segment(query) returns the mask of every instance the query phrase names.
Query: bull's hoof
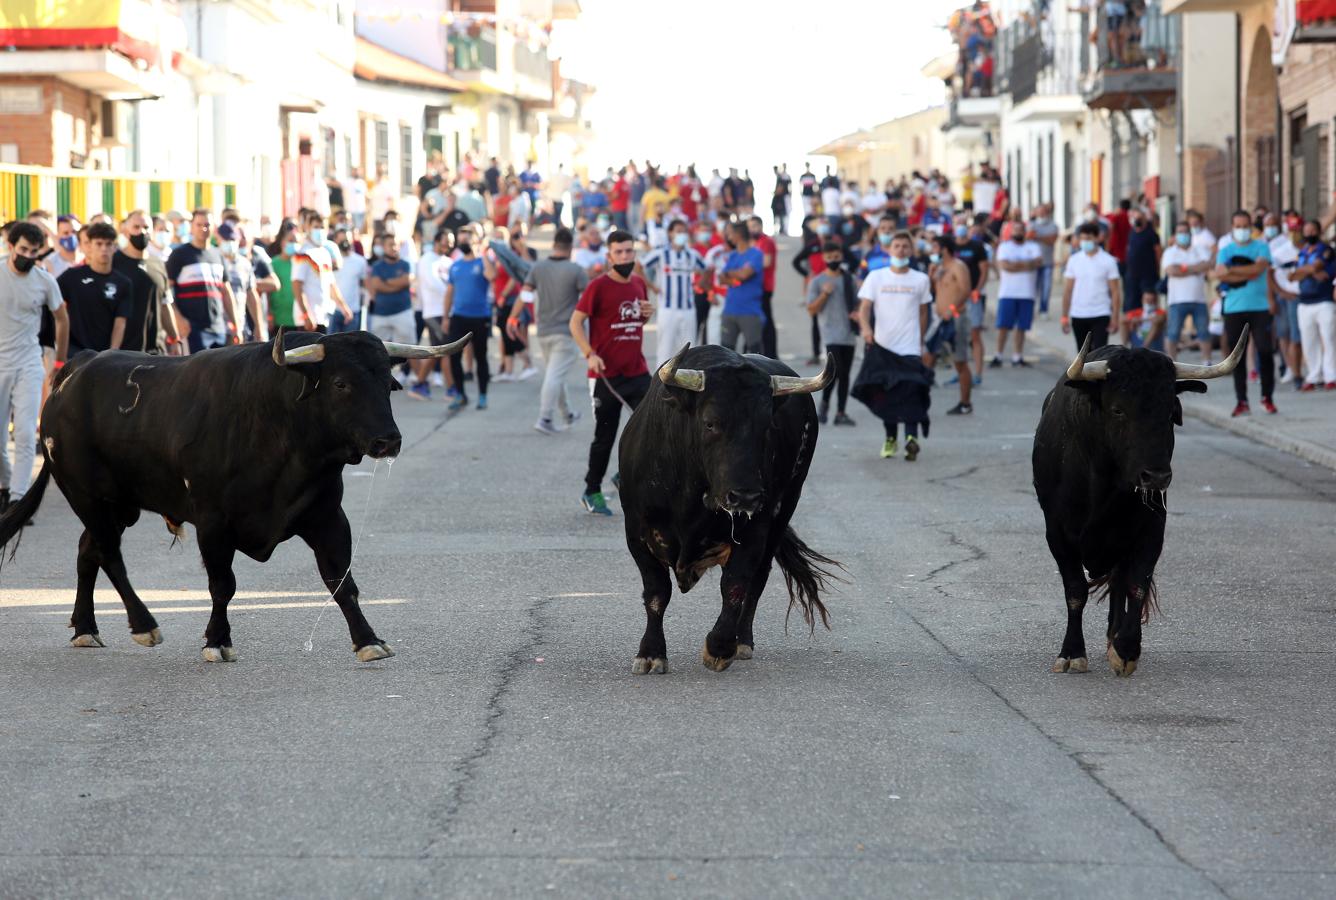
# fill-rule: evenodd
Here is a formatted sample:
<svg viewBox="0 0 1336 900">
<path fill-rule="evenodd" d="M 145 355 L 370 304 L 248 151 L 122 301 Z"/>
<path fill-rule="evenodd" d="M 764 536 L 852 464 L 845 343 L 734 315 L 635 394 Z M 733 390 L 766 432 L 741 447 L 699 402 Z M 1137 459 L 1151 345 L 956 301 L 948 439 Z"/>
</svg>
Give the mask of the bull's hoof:
<svg viewBox="0 0 1336 900">
<path fill-rule="evenodd" d="M 753 646 L 748 644 L 738 643 L 737 650 L 735 656 L 735 660 L 749 660 L 753 658 Z"/>
<path fill-rule="evenodd" d="M 362 662 L 370 662 L 395 656 L 394 651 L 385 643 L 369 644 L 356 650 L 357 659 Z"/>
<path fill-rule="evenodd" d="M 638 657 L 633 661 L 632 673 L 637 675 L 652 674 L 666 674 L 668 670 L 667 660 L 663 658 L 652 658 Z"/>
<path fill-rule="evenodd" d="M 1068 658 L 1064 657 L 1058 657 L 1051 668 L 1051 673 L 1064 673 L 1068 671 L 1070 662 Z"/>
<path fill-rule="evenodd" d="M 1135 671 L 1137 667 L 1137 660 L 1124 660 L 1118 653 L 1110 643 L 1107 652 L 1107 659 L 1115 675 L 1122 677 L 1130 677 Z"/>
<path fill-rule="evenodd" d="M 716 672 L 723 672 L 730 666 L 736 657 L 732 657 L 722 658 L 713 656 L 710 652 L 707 645 L 703 648 L 702 655 L 702 663 L 709 669 Z"/>
<path fill-rule="evenodd" d="M 101 648 L 106 646 L 97 633 L 77 635 L 71 639 L 70 644 L 72 647 L 83 648 Z"/>
<path fill-rule="evenodd" d="M 1086 657 L 1067 658 L 1059 656 L 1051 668 L 1052 673 L 1084 673 L 1088 671 L 1088 661 Z"/>
<path fill-rule="evenodd" d="M 143 646 L 150 647 L 156 646 L 164 642 L 160 629 L 156 627 L 147 632 L 137 633 L 132 633 L 132 639 L 137 643 Z"/>
<path fill-rule="evenodd" d="M 230 662 L 235 661 L 239 658 L 236 652 L 232 647 L 206 647 L 202 649 L 202 657 L 204 661 L 213 663 L 222 662 Z"/>
</svg>

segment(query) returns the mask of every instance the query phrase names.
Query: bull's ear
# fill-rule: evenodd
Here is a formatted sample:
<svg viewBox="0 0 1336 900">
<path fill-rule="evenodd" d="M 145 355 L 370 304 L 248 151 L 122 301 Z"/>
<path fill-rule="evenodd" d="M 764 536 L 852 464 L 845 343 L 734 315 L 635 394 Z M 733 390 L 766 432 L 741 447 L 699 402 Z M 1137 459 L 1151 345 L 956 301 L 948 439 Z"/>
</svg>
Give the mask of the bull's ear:
<svg viewBox="0 0 1336 900">
<path fill-rule="evenodd" d="M 389 392 L 400 391 L 404 389 L 397 379 L 392 376 L 389 379 Z"/>
<path fill-rule="evenodd" d="M 1207 385 L 1203 382 L 1198 380 L 1184 380 L 1175 382 L 1175 393 L 1180 394 L 1185 392 L 1198 393 L 1206 393 L 1208 389 Z"/>
<path fill-rule="evenodd" d="M 1177 426 L 1183 426 L 1183 415 L 1181 402 L 1176 395 L 1174 402 L 1174 405 L 1172 417 L 1173 424 Z"/>
</svg>

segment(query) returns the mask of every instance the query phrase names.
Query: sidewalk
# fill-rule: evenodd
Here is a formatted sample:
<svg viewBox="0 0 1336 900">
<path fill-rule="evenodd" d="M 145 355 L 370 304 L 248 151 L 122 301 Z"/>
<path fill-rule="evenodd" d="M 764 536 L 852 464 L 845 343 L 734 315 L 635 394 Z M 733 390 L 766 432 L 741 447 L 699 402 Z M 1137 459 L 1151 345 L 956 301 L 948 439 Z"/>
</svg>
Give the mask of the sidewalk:
<svg viewBox="0 0 1336 900">
<path fill-rule="evenodd" d="M 1183 403 L 1184 415 L 1298 456 L 1306 461 L 1336 470 L 1336 393 L 1318 392 L 1301 394 L 1290 384 L 1277 384 L 1273 399 L 1279 411 L 1275 416 L 1265 414 L 1260 407 L 1260 389 L 1258 383 L 1250 382 L 1248 388 L 1253 414 L 1235 419 L 1230 414 L 1235 404 L 1232 377 L 1213 380 L 1207 394 L 1184 395 Z M 1061 280 L 1056 285 L 1049 320 L 1037 318 L 1028 340 L 1069 360 L 1076 354 L 1074 338 L 1062 333 L 1060 324 Z M 985 334 L 987 357 L 991 360 L 997 336 L 990 323 L 989 329 Z M 1196 362 L 1200 359 L 1194 351 L 1184 356 L 1184 362 Z"/>
</svg>

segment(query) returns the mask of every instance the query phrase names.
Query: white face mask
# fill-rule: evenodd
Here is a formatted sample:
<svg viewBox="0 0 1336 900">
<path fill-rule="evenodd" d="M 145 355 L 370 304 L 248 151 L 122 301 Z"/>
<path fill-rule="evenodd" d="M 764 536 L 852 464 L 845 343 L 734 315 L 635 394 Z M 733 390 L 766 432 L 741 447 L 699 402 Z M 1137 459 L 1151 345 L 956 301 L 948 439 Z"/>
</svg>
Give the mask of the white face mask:
<svg viewBox="0 0 1336 900">
<path fill-rule="evenodd" d="M 1241 244 L 1250 242 L 1252 238 L 1252 229 L 1247 227 L 1237 227 L 1233 229 L 1232 234 L 1235 242 Z"/>
</svg>

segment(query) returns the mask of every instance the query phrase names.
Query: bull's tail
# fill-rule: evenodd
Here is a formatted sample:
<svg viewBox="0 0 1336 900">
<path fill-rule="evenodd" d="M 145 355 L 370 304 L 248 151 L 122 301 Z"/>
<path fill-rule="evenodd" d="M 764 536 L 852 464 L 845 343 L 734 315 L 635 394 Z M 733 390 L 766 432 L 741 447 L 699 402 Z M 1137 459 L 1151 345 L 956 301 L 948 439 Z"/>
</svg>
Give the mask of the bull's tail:
<svg viewBox="0 0 1336 900">
<path fill-rule="evenodd" d="M 13 539 L 13 545 L 8 555 L 11 560 L 17 551 L 21 534 L 22 530 L 38 509 L 51 477 L 49 461 L 44 460 L 38 475 L 26 493 L 18 500 L 12 503 L 0 518 L 0 565 L 4 560 L 4 549 Z"/>
<path fill-rule="evenodd" d="M 829 613 L 819 597 L 821 593 L 829 590 L 829 582 L 842 580 L 834 570 L 843 570 L 843 566 L 838 562 L 812 549 L 799 538 L 791 527 L 786 526 L 777 548 L 775 558 L 783 573 L 790 600 L 785 620 L 786 628 L 788 617 L 795 604 L 801 607 L 804 619 L 809 626 L 809 631 L 814 631 L 817 616 L 829 630 Z"/>
<path fill-rule="evenodd" d="M 1097 603 L 1106 600 L 1112 603 L 1126 603 L 1129 588 L 1120 569 L 1116 567 L 1104 575 L 1090 580 L 1089 587 L 1094 594 L 1094 598 Z M 1149 582 L 1146 594 L 1141 604 L 1141 617 L 1143 625 L 1148 622 L 1152 613 L 1160 612 L 1157 586 L 1153 576 Z"/>
</svg>

